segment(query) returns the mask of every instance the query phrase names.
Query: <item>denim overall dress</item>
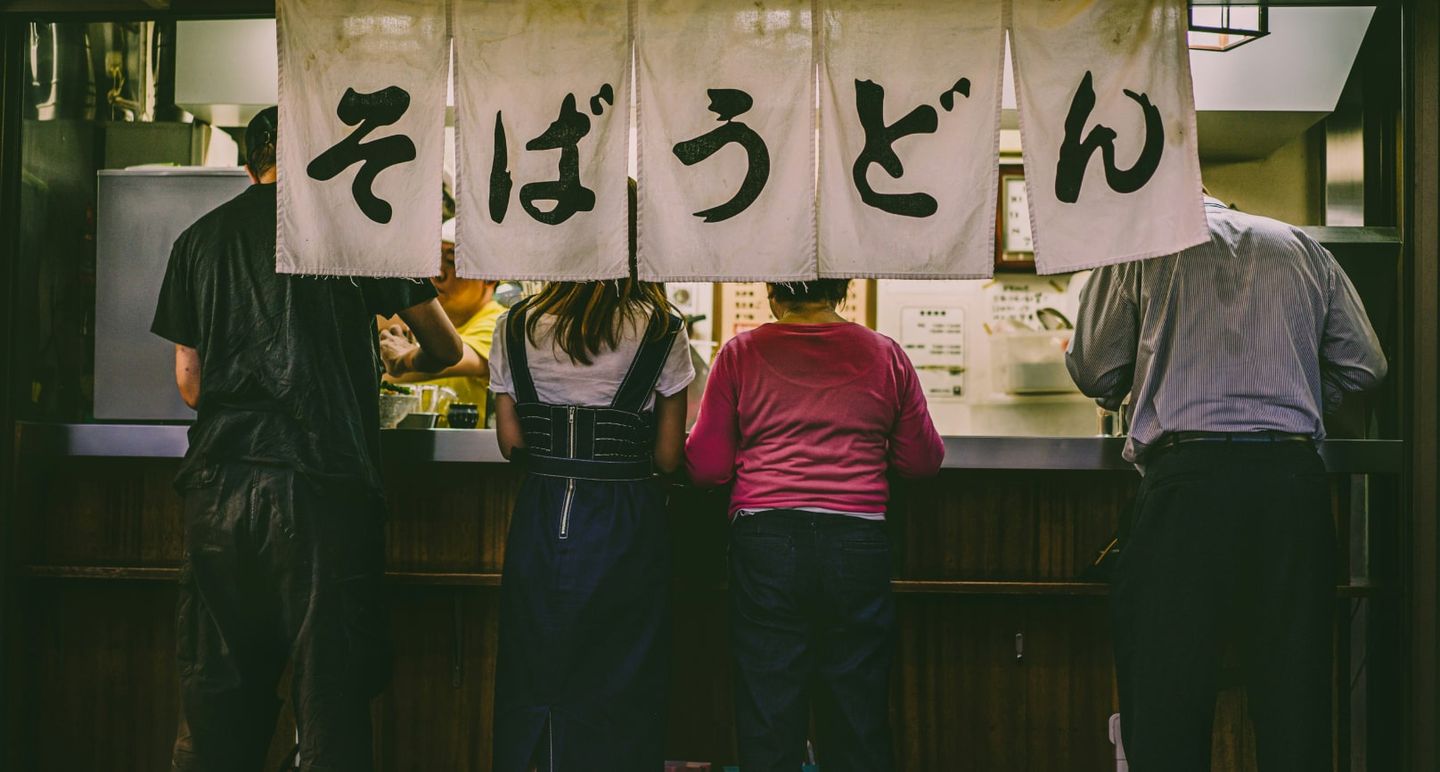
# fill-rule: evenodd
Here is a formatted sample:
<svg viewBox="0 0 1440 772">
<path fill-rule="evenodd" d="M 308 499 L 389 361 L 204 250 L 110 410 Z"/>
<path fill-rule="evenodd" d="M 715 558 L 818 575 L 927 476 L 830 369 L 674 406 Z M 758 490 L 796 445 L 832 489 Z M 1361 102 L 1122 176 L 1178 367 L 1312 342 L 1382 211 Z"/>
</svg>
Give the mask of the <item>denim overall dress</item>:
<svg viewBox="0 0 1440 772">
<path fill-rule="evenodd" d="M 526 356 L 526 306 L 513 308 L 506 329 L 506 350 L 526 447 L 518 458 L 527 471 L 509 529 L 502 582 L 495 707 L 494 772 L 526 772 L 535 759 L 541 772 L 657 772 L 663 768 L 664 720 L 668 669 L 670 553 L 665 494 L 652 472 L 655 427 L 653 413 L 642 411 L 657 383 L 682 320 L 657 313 L 610 407 L 544 404 L 538 398 Z"/>
</svg>

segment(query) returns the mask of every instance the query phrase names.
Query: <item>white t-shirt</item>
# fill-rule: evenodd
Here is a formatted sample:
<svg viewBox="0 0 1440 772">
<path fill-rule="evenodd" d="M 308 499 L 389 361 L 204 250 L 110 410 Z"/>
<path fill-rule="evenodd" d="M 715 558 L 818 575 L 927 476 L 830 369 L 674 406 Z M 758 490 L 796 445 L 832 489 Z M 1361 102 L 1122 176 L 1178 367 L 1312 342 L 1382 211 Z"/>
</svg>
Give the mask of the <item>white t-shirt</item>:
<svg viewBox="0 0 1440 772">
<path fill-rule="evenodd" d="M 552 332 L 555 316 L 541 314 L 537 330 L 538 346 L 526 339 L 527 360 L 539 400 L 546 404 L 609 407 L 641 346 L 648 320 L 639 318 L 627 325 L 617 348 L 591 356 L 592 365 L 575 364 L 553 341 Z M 685 389 L 696 375 L 691 361 L 687 333 L 682 329 L 674 338 L 654 391 L 668 397 Z M 508 312 L 497 321 L 489 359 L 491 392 L 516 396 L 505 348 L 509 318 Z M 652 392 L 644 407 L 645 412 L 653 409 L 656 396 Z"/>
</svg>

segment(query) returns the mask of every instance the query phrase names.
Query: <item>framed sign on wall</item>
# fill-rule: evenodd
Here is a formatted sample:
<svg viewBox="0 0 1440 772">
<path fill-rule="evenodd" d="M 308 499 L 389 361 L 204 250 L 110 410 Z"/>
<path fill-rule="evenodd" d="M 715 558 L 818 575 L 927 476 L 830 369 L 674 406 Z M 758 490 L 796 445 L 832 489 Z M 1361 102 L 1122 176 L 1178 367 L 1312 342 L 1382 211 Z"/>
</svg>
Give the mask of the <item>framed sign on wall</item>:
<svg viewBox="0 0 1440 772">
<path fill-rule="evenodd" d="M 1023 166 L 1018 164 L 1002 164 L 999 168 L 1000 181 L 998 195 L 995 267 L 997 271 L 1033 271 L 1035 267 L 1033 242 L 1026 186 Z"/>
</svg>

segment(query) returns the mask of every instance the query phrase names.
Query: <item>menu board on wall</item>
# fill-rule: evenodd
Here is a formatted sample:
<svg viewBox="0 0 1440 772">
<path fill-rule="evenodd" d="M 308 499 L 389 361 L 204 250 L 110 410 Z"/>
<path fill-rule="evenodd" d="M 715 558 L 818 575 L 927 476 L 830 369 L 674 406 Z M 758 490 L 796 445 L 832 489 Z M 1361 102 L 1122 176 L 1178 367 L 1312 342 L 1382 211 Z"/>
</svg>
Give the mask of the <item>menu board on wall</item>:
<svg viewBox="0 0 1440 772">
<path fill-rule="evenodd" d="M 1015 322 L 1027 328 L 1038 330 L 1042 328 L 1036 313 L 1039 309 L 1057 306 L 1063 302 L 1064 291 L 1052 281 L 1044 284 L 998 282 L 990 286 L 989 320 L 992 330 L 1005 322 Z"/>
<path fill-rule="evenodd" d="M 721 344 L 740 333 L 757 327 L 771 319 L 764 283 L 725 283 L 715 285 L 720 295 L 718 322 L 716 333 Z"/>
<path fill-rule="evenodd" d="M 722 345 L 737 334 L 752 329 L 773 320 L 769 307 L 766 284 L 762 282 L 748 283 L 724 283 L 715 285 L 720 293 L 718 317 L 718 323 L 715 329 L 718 341 Z M 850 283 L 846 302 L 836 311 L 847 320 L 873 328 L 874 312 L 873 304 L 874 292 L 873 281 L 857 280 Z"/>
<path fill-rule="evenodd" d="M 1023 175 L 1010 175 L 1002 177 L 1002 192 L 1004 208 L 1002 215 L 1003 220 L 1002 260 L 1033 260 L 1033 241 L 1028 202 L 1028 196 Z"/>
<path fill-rule="evenodd" d="M 966 364 L 964 309 L 958 306 L 921 306 L 901 308 L 900 344 L 915 366 L 927 399 L 958 399 L 964 397 Z"/>
</svg>

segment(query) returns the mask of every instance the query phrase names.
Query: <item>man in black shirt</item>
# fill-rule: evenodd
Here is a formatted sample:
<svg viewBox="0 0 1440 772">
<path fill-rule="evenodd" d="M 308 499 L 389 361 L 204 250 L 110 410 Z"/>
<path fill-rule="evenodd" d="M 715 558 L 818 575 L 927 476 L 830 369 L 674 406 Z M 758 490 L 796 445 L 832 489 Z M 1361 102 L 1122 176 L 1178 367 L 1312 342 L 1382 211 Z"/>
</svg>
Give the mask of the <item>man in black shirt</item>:
<svg viewBox="0 0 1440 772">
<path fill-rule="evenodd" d="M 176 628 L 183 704 L 192 748 L 176 750 L 176 770 L 260 770 L 278 714 L 277 683 L 288 659 L 303 770 L 371 770 L 369 703 L 388 679 L 388 633 L 381 603 L 384 505 L 380 477 L 378 395 L 381 368 L 375 316 L 400 314 L 421 345 L 407 354 L 417 370 L 442 370 L 460 359 L 462 344 L 426 280 L 304 277 L 276 274 L 276 109 L 261 111 L 246 130 L 247 168 L 255 185 L 198 220 L 174 243 L 151 331 L 176 344 L 176 380 L 184 400 L 198 412 L 177 484 L 184 498 L 186 550 Z"/>
</svg>

